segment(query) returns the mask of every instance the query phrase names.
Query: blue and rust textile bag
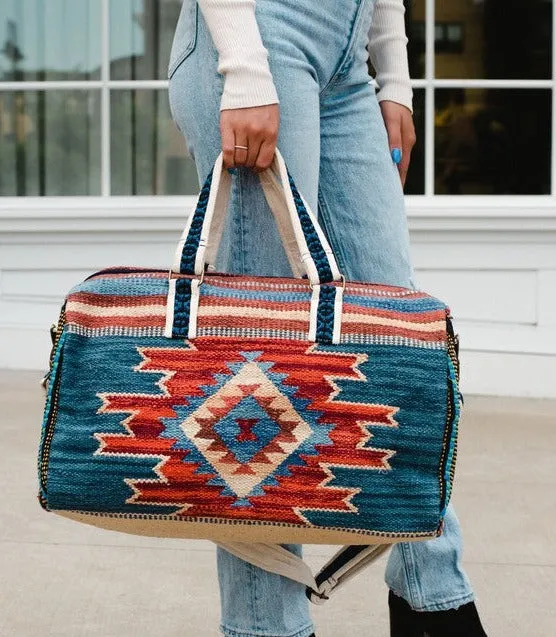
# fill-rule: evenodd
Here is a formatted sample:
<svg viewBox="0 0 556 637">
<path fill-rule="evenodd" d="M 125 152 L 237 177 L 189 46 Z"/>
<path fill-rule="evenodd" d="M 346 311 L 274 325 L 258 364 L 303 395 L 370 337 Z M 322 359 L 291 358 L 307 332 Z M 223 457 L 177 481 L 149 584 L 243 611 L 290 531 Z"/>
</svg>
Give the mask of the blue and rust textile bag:
<svg viewBox="0 0 556 637">
<path fill-rule="evenodd" d="M 218 155 L 180 240 L 171 272 L 141 268 L 111 268 L 92 275 L 68 292 L 55 331 L 38 459 L 39 501 L 44 509 L 80 522 L 122 532 L 155 536 L 211 539 L 245 559 L 308 584 L 320 599 L 347 573 L 359 569 L 392 542 L 430 539 L 439 536 L 453 481 L 460 404 L 457 341 L 446 304 L 421 291 L 344 279 L 327 240 L 277 150 L 271 167 L 260 174 L 261 184 L 275 218 L 294 275 L 290 278 L 247 276 L 214 272 L 214 263 L 228 205 L 231 177 Z M 279 543 L 350 544 L 316 582 Z"/>
</svg>

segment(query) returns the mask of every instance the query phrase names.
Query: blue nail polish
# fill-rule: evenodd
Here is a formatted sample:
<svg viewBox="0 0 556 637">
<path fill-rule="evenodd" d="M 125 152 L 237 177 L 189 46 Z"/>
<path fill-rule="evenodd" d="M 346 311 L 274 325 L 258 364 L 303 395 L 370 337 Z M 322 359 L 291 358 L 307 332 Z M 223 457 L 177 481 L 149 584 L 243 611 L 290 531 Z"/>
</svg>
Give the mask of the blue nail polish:
<svg viewBox="0 0 556 637">
<path fill-rule="evenodd" d="M 399 164 L 401 162 L 402 158 L 402 152 L 399 148 L 395 148 L 391 150 L 391 157 L 395 164 Z"/>
</svg>

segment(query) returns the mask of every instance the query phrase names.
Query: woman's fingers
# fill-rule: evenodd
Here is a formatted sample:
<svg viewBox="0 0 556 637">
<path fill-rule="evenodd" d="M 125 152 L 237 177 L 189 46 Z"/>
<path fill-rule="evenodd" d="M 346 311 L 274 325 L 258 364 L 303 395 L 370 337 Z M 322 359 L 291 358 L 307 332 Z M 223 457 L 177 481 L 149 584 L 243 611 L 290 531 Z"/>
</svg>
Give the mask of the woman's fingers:
<svg viewBox="0 0 556 637">
<path fill-rule="evenodd" d="M 412 115 L 408 108 L 398 103 L 387 100 L 382 100 L 380 105 L 387 132 L 392 159 L 397 165 L 403 187 L 405 183 L 410 162 L 411 151 L 415 143 L 415 132 Z"/>
<path fill-rule="evenodd" d="M 242 166 L 246 165 L 250 152 L 252 152 L 250 145 L 250 140 L 246 137 L 240 131 L 236 131 L 235 134 L 234 155 L 235 165 Z M 237 147 L 239 146 L 244 147 L 244 148 Z"/>
<path fill-rule="evenodd" d="M 249 149 L 246 161 L 244 165 L 250 168 L 254 168 L 256 163 L 257 159 L 263 139 L 258 136 L 251 136 L 246 145 L 248 145 Z"/>
<path fill-rule="evenodd" d="M 235 135 L 233 127 L 227 122 L 226 118 L 222 117 L 220 126 L 221 130 L 221 137 L 223 157 L 223 164 L 225 169 L 228 169 L 234 165 L 234 154 L 236 149 L 234 149 L 235 139 Z M 226 111 L 222 111 L 224 114 Z"/>
<path fill-rule="evenodd" d="M 254 172 L 260 173 L 271 165 L 275 154 L 276 141 L 268 141 L 266 140 L 261 144 L 256 163 L 254 167 Z"/>
<path fill-rule="evenodd" d="M 405 111 L 402 115 L 402 122 L 401 126 L 402 130 L 402 150 L 403 154 L 402 159 L 399 165 L 400 175 L 402 180 L 402 184 L 405 185 L 408 170 L 410 163 L 411 152 L 416 142 L 416 134 L 413 119 L 411 113 L 404 107 Z"/>
<path fill-rule="evenodd" d="M 236 166 L 245 166 L 257 171 L 266 169 L 272 162 L 274 155 L 278 136 L 279 118 L 279 109 L 278 104 L 270 104 L 261 106 L 236 109 L 226 109 L 221 111 L 220 124 L 224 165 L 227 169 Z M 234 147 L 246 145 L 247 149 Z"/>
</svg>

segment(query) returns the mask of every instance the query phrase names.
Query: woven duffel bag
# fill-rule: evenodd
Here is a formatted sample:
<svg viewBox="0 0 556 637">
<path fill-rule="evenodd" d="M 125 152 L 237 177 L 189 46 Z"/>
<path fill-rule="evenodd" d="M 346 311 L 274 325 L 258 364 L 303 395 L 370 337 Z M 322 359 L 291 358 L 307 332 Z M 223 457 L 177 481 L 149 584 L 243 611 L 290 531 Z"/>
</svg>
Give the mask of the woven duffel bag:
<svg viewBox="0 0 556 637">
<path fill-rule="evenodd" d="M 221 152 L 204 184 L 182 236 L 170 271 L 123 267 L 106 269 L 92 275 L 68 292 L 55 330 L 49 371 L 43 382 L 47 392 L 38 456 L 39 500 L 43 509 L 83 523 L 121 532 L 154 536 L 210 539 L 257 565 L 303 581 L 321 599 L 349 572 L 355 572 L 392 542 L 425 540 L 439 535 L 452 488 L 460 407 L 458 346 L 447 305 L 420 290 L 344 280 L 328 242 L 277 150 L 271 167 L 258 175 L 294 274 L 292 278 L 237 275 L 213 271 L 229 201 L 231 174 L 223 168 Z M 281 543 L 350 544 L 316 580 Z"/>
</svg>

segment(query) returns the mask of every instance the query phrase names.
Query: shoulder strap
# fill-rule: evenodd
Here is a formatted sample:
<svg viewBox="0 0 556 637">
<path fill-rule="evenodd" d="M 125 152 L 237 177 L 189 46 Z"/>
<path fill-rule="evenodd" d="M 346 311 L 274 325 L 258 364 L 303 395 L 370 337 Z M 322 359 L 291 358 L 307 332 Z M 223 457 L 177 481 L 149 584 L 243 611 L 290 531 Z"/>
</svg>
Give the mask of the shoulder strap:
<svg viewBox="0 0 556 637">
<path fill-rule="evenodd" d="M 355 545 L 346 546 L 338 551 L 315 577 L 309 567 L 303 560 L 280 545 L 263 543 L 219 542 L 217 544 L 232 554 L 260 568 L 283 576 L 305 585 L 308 598 L 314 603 L 321 604 L 328 599 L 331 593 L 373 562 L 390 548 L 391 544 Z"/>
</svg>

